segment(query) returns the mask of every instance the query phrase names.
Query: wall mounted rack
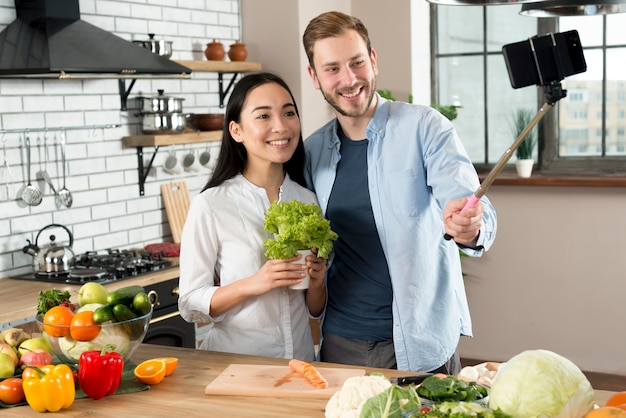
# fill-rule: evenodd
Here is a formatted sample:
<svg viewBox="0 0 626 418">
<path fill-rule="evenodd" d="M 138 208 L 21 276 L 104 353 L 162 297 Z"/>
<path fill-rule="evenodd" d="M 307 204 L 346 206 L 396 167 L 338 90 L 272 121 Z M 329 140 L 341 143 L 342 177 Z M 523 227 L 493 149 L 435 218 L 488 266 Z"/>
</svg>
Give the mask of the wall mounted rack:
<svg viewBox="0 0 626 418">
<path fill-rule="evenodd" d="M 190 144 L 220 141 L 222 136 L 222 130 L 218 131 L 209 131 L 174 134 L 128 136 L 121 139 L 126 147 L 137 147 L 139 193 L 142 197 L 145 192 L 145 183 L 158 151 L 161 146 Z M 147 165 L 144 168 L 144 156 L 143 147 L 148 146 L 154 147 L 154 151 Z"/>
</svg>

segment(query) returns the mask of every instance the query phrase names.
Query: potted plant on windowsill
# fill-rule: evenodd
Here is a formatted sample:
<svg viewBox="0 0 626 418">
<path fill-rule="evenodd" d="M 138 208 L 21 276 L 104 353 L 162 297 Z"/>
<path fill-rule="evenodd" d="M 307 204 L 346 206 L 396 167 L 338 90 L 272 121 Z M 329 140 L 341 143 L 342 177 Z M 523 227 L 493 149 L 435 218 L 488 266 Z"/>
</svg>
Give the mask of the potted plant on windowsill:
<svg viewBox="0 0 626 418">
<path fill-rule="evenodd" d="M 533 155 L 536 144 L 536 128 L 534 128 L 529 131 L 524 139 L 518 147 L 515 152 L 517 160 L 515 162 L 516 171 L 519 177 L 530 177 L 532 172 L 534 161 Z M 517 109 L 515 112 L 512 127 L 512 132 L 516 138 L 525 130 L 532 120 L 534 116 L 533 112 L 528 109 Z"/>
</svg>

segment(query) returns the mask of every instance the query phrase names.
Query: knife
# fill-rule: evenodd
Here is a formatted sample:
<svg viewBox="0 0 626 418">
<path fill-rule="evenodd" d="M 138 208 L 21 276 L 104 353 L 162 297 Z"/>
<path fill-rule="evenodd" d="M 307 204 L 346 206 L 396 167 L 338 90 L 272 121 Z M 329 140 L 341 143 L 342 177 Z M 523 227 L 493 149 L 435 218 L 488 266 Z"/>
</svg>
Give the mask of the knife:
<svg viewBox="0 0 626 418">
<path fill-rule="evenodd" d="M 390 379 L 391 384 L 403 385 L 416 384 L 420 383 L 427 378 L 433 375 L 432 373 L 425 373 L 423 374 L 410 376 L 406 376 L 398 377 L 394 379 Z"/>
</svg>

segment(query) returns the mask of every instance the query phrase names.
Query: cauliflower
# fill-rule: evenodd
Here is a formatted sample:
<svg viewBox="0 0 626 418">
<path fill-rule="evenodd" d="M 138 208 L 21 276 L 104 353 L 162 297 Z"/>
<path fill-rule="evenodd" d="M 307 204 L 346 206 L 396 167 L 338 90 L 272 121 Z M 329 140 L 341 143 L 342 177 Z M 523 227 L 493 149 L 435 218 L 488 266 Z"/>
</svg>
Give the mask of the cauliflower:
<svg viewBox="0 0 626 418">
<path fill-rule="evenodd" d="M 368 399 L 377 395 L 383 392 L 392 385 L 388 379 L 381 375 L 371 375 L 369 376 L 361 376 L 348 378 L 344 383 L 341 389 L 334 394 L 328 402 L 326 406 L 325 413 L 325 418 L 359 418 L 362 407 Z"/>
</svg>

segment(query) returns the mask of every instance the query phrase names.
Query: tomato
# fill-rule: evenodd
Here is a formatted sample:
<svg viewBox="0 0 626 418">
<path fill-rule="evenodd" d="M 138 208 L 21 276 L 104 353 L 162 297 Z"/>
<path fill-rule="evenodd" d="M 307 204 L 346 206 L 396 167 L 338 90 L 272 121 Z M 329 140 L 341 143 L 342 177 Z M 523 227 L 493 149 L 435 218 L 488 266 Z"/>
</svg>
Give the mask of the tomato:
<svg viewBox="0 0 626 418">
<path fill-rule="evenodd" d="M 44 316 L 43 321 L 44 325 L 43 327 L 45 332 L 51 336 L 56 337 L 64 337 L 70 334 L 69 326 L 73 316 L 73 312 L 67 307 L 59 305 L 48 310 Z"/>
<path fill-rule="evenodd" d="M 39 378 L 42 376 L 41 374 L 36 368 L 32 367 L 25 367 L 22 372 L 22 374 L 21 378 L 24 380 L 32 377 Z"/>
<path fill-rule="evenodd" d="M 25 397 L 22 385 L 22 378 L 8 378 L 0 382 L 0 401 L 8 405 L 12 405 L 24 402 Z"/>
<path fill-rule="evenodd" d="M 71 319 L 70 324 L 70 333 L 72 338 L 78 341 L 90 341 L 97 337 L 101 330 L 101 326 L 95 323 L 93 319 L 94 315 L 93 311 L 84 311 L 76 313 Z"/>
<path fill-rule="evenodd" d="M 420 414 L 426 414 L 431 411 L 431 408 L 429 407 L 422 407 L 420 410 Z"/>
</svg>

